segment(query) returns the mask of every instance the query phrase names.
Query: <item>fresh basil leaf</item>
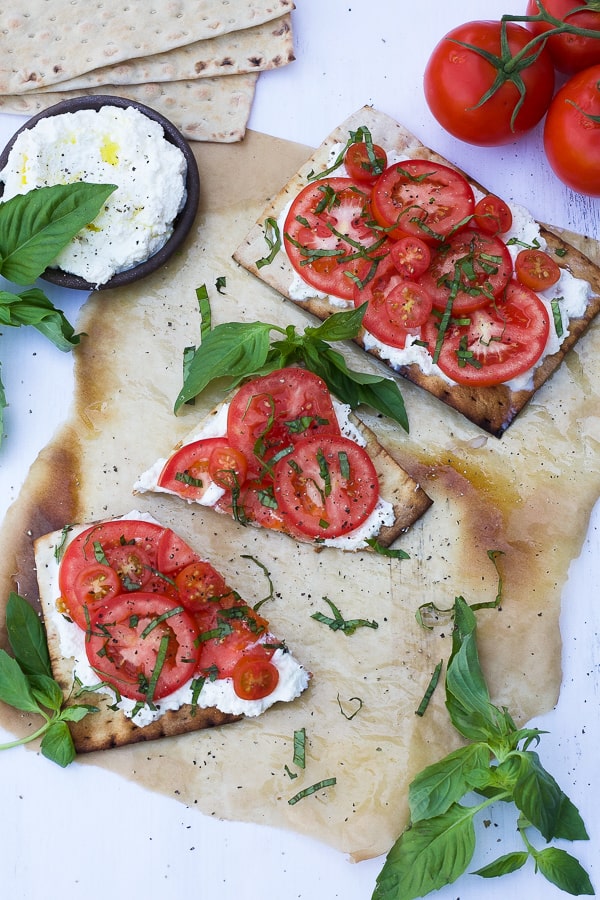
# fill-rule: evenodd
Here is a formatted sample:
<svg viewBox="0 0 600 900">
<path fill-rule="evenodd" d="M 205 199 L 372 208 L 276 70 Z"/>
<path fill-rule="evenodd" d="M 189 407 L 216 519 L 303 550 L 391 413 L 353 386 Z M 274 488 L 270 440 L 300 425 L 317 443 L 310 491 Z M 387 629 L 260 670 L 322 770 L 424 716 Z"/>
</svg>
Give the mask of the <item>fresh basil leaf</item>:
<svg viewBox="0 0 600 900">
<path fill-rule="evenodd" d="M 567 852 L 559 848 L 549 847 L 535 854 L 535 863 L 540 873 L 550 882 L 555 885 L 561 890 L 572 895 L 594 895 L 594 889 L 587 874 L 579 862 Z"/>
<path fill-rule="evenodd" d="M 577 808 L 563 792 L 560 802 L 559 810 L 555 825 L 555 837 L 571 841 L 580 840 L 589 840 L 589 836 L 582 818 Z"/>
<path fill-rule="evenodd" d="M 222 378 L 229 379 L 229 385 L 233 379 L 252 373 L 264 364 L 269 350 L 269 336 L 273 326 L 259 322 L 249 324 L 237 322 L 220 324 L 206 334 L 189 365 L 186 379 L 175 403 L 175 413 L 185 403 L 200 393 L 214 380 Z"/>
<path fill-rule="evenodd" d="M 38 615 L 29 603 L 15 592 L 11 592 L 8 599 L 6 610 L 6 624 L 9 641 L 16 660 L 25 673 L 44 675 L 51 678 L 52 673 L 44 628 Z"/>
<path fill-rule="evenodd" d="M 537 754 L 533 751 L 525 751 L 518 755 L 520 763 L 520 772 L 513 791 L 514 802 L 518 808 L 526 817 L 540 832 L 547 841 L 556 836 L 556 829 L 561 809 L 563 793 L 556 781 L 543 767 Z"/>
<path fill-rule="evenodd" d="M 367 302 L 358 307 L 351 310 L 334 313 L 316 327 L 308 326 L 305 330 L 305 336 L 310 340 L 336 341 L 345 340 L 351 340 L 358 335 L 367 307 Z"/>
<path fill-rule="evenodd" d="M 109 195 L 116 189 L 116 185 L 106 185 L 78 182 L 73 184 L 57 185 L 38 188 L 25 194 L 16 196 L 0 204 L 0 242 L 1 274 L 12 282 L 23 285 L 30 284 L 38 278 L 76 234 L 95 219 Z"/>
<path fill-rule="evenodd" d="M 72 737 L 67 724 L 61 720 L 55 720 L 49 726 L 42 739 L 40 747 L 42 754 L 50 760 L 56 763 L 62 767 L 69 765 L 75 758 L 75 750 Z"/>
<path fill-rule="evenodd" d="M 40 708 L 33 695 L 26 676 L 15 659 L 7 654 L 5 650 L 0 649 L 0 700 L 9 705 L 22 711 L 36 713 L 40 713 Z"/>
<path fill-rule="evenodd" d="M 65 707 L 61 712 L 59 717 L 61 721 L 68 722 L 78 722 L 85 718 L 88 714 L 98 712 L 99 708 L 95 706 L 87 704 L 79 704 L 76 705 Z"/>
<path fill-rule="evenodd" d="M 0 377 L 0 444 L 1 446 L 4 430 L 4 415 L 3 411 L 7 406 L 6 396 L 3 384 Z M 1 363 L 0 365 L 0 374 L 1 372 Z"/>
<path fill-rule="evenodd" d="M 416 823 L 403 833 L 388 853 L 386 861 L 378 878 L 371 900 L 414 900 L 455 881 L 467 868 L 475 850 L 475 836 L 473 822 L 474 809 L 454 804 L 442 815 Z"/>
<path fill-rule="evenodd" d="M 525 864 L 530 855 L 525 851 L 519 852 L 512 852 L 501 857 L 489 864 L 479 869 L 471 873 L 486 878 L 497 877 L 517 871 Z"/>
<path fill-rule="evenodd" d="M 490 751 L 484 744 L 476 743 L 455 750 L 438 762 L 427 767 L 418 774 L 409 786 L 409 804 L 412 823 L 444 813 L 453 804 L 459 801 L 473 786 L 472 773 L 476 770 L 483 770 L 489 774 Z"/>
<path fill-rule="evenodd" d="M 62 690 L 56 681 L 52 678 L 42 674 L 29 674 L 29 680 L 32 692 L 34 696 L 40 705 L 54 712 L 60 711 L 64 701 Z"/>
<path fill-rule="evenodd" d="M 409 559 L 410 555 L 405 551 L 399 548 L 390 548 L 383 545 L 375 538 L 367 538 L 365 541 L 372 550 L 379 555 L 392 559 Z"/>
<path fill-rule="evenodd" d="M 23 325 L 30 325 L 34 327 L 55 344 L 63 352 L 69 351 L 78 344 L 80 339 L 79 335 L 75 335 L 74 330 L 62 312 L 54 307 L 43 291 L 37 288 L 33 288 L 18 294 L 0 291 L 0 323 L 17 327 Z"/>
</svg>

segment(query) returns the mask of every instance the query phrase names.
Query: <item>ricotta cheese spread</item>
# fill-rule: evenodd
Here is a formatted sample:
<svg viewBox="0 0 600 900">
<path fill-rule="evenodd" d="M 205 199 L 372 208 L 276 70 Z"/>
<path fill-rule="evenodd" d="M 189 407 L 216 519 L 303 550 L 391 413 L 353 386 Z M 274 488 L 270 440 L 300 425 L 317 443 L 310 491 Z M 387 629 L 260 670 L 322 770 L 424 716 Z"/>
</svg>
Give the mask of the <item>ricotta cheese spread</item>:
<svg viewBox="0 0 600 900">
<path fill-rule="evenodd" d="M 56 602 L 60 596 L 59 577 L 59 563 L 54 555 L 55 547 L 61 543 L 63 532 L 57 532 L 36 545 L 36 560 L 46 619 L 51 612 L 53 625 L 58 635 L 62 657 L 73 660 L 73 676 L 84 686 L 111 697 L 111 707 L 119 709 L 137 725 L 142 727 L 159 718 L 170 710 L 176 710 L 184 705 L 193 703 L 201 708 L 216 708 L 225 713 L 254 717 L 259 715 L 276 702 L 289 702 L 301 694 L 308 686 L 310 675 L 287 649 L 277 649 L 271 658 L 279 673 L 279 680 L 274 692 L 259 700 L 244 700 L 235 693 L 232 678 L 206 679 L 197 697 L 193 696 L 194 684 L 192 679 L 176 691 L 158 701 L 151 707 L 147 704 L 140 707 L 136 701 L 119 696 L 106 684 L 98 685 L 98 676 L 89 664 L 85 648 L 85 632 L 58 611 Z M 157 522 L 152 516 L 134 510 L 121 518 Z M 69 542 L 89 526 L 73 526 L 69 534 Z M 272 643 L 276 640 L 272 634 L 261 635 L 258 643 Z"/>
<path fill-rule="evenodd" d="M 376 537 L 383 526 L 393 524 L 395 516 L 392 504 L 380 496 L 375 507 L 367 519 L 357 528 L 337 538 L 328 538 L 320 542 L 320 546 L 332 547 L 349 551 L 364 549 L 368 546 L 367 539 Z M 215 437 L 224 437 L 227 433 L 227 416 L 229 403 L 223 403 L 215 414 L 208 419 L 184 441 L 184 445 L 203 439 Z M 133 487 L 134 493 L 155 492 L 177 494 L 169 489 L 159 486 L 158 481 L 167 459 L 161 457 L 150 468 L 140 475 Z M 350 420 L 351 407 L 331 397 L 341 433 L 361 446 L 365 446 L 366 442 L 361 433 Z M 214 506 L 226 491 L 212 483 L 201 499 L 186 501 L 206 506 Z"/>
<path fill-rule="evenodd" d="M 591 285 L 586 281 L 575 277 L 565 269 L 561 268 L 561 276 L 558 282 L 546 291 L 537 293 L 548 312 L 551 325 L 547 342 L 542 354 L 533 367 L 521 375 L 504 383 L 513 391 L 533 388 L 534 372 L 548 356 L 558 351 L 568 333 L 570 319 L 582 317 L 591 294 Z M 435 375 L 450 384 L 455 384 L 433 361 L 430 352 L 419 344 L 419 335 L 408 336 L 405 347 L 401 349 L 386 344 L 365 329 L 363 341 L 365 350 L 373 350 L 395 370 L 415 364 L 427 375 Z M 548 245 L 540 232 L 540 227 L 528 210 L 517 204 L 509 204 L 513 218 L 511 230 L 501 235 L 514 262 L 523 245 L 536 246 L 543 251 Z M 314 297 L 328 300 L 330 306 L 336 308 L 351 308 L 354 304 L 341 298 L 325 295 L 309 285 L 294 269 L 288 291 L 293 300 L 301 301 Z M 335 144 L 330 151 L 327 168 L 333 165 L 343 150 L 344 144 Z M 293 200 L 290 200 L 278 218 L 278 224 L 282 235 L 284 223 Z M 345 167 L 342 163 L 335 171 L 335 177 L 349 177 Z M 553 320 L 557 309 L 560 316 L 562 326 L 559 334 Z M 476 201 L 485 195 L 472 185 Z M 388 155 L 388 166 L 402 159 Z M 410 158 L 410 152 L 406 151 L 405 159 Z"/>
<path fill-rule="evenodd" d="M 83 181 L 118 185 L 94 221 L 81 231 L 53 262 L 53 267 L 78 276 L 97 286 L 105 283 L 115 274 L 133 267 L 156 253 L 172 235 L 174 220 L 185 204 L 187 163 L 180 149 L 165 139 L 162 126 L 133 107 L 102 106 L 99 110 L 84 110 L 40 119 L 34 127 L 22 131 L 12 147 L 5 167 L 0 173 L 0 181 L 4 183 L 4 201 L 39 187 Z"/>
</svg>

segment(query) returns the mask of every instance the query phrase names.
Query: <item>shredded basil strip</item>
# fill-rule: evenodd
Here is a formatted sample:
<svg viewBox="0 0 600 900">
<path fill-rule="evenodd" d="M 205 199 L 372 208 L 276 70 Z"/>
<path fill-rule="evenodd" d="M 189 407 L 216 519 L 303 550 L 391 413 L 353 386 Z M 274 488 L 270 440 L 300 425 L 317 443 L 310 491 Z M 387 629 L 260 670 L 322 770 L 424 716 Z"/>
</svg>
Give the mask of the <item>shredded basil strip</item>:
<svg viewBox="0 0 600 900">
<path fill-rule="evenodd" d="M 376 538 L 366 538 L 365 541 L 369 547 L 375 551 L 376 553 L 385 557 L 396 559 L 409 559 L 410 555 L 405 551 L 399 548 L 394 549 L 386 547 L 379 542 Z"/>
<path fill-rule="evenodd" d="M 346 713 L 342 705 L 339 693 L 338 692 L 337 697 L 338 705 L 341 713 L 349 722 L 359 713 L 363 706 L 363 700 L 359 697 L 353 697 L 349 698 L 347 702 L 350 703 L 354 702 L 358 703 L 358 707 L 350 714 Z"/>
<path fill-rule="evenodd" d="M 294 764 L 303 769 L 305 768 L 306 762 L 306 730 L 304 727 L 294 731 L 294 749 L 293 760 Z"/>
<path fill-rule="evenodd" d="M 270 572 L 264 564 L 251 555 L 242 553 L 241 558 L 250 560 L 262 570 L 267 580 L 269 592 L 265 597 L 253 605 L 253 608 L 255 612 L 267 601 L 274 599 L 274 586 L 271 577 Z"/>
<path fill-rule="evenodd" d="M 443 662 L 441 660 L 436 666 L 424 695 L 416 711 L 416 715 L 422 717 L 427 709 L 428 705 L 438 683 L 442 669 Z"/>
<path fill-rule="evenodd" d="M 73 529 L 73 525 L 71 524 L 62 527 L 60 539 L 55 546 L 54 551 L 54 557 L 57 562 L 60 562 L 64 553 L 69 533 Z"/>
<path fill-rule="evenodd" d="M 141 634 L 140 637 L 144 639 L 152 632 L 154 628 L 171 617 L 184 612 L 184 606 L 178 606 L 173 609 L 167 611 L 154 619 L 149 623 Z"/>
<path fill-rule="evenodd" d="M 157 683 L 165 661 L 168 650 L 169 639 L 169 635 L 164 635 L 161 639 L 154 669 L 153 670 L 146 694 L 146 702 L 150 704 L 152 703 Z"/>
<path fill-rule="evenodd" d="M 93 543 L 94 556 L 97 562 L 103 565 L 109 565 L 109 563 L 102 546 L 101 542 L 95 540 Z"/>
<path fill-rule="evenodd" d="M 556 333 L 559 338 L 563 336 L 563 325 L 560 307 L 560 301 L 565 298 L 559 297 L 551 299 L 551 306 L 553 317 L 554 325 Z"/>
<path fill-rule="evenodd" d="M 333 613 L 333 618 L 325 615 L 318 611 L 310 616 L 315 620 L 326 625 L 333 631 L 341 631 L 348 636 L 353 634 L 359 627 L 368 627 L 376 630 L 379 626 L 375 620 L 355 619 L 345 620 L 337 606 L 328 598 L 325 595 L 322 599 L 328 604 Z"/>
<path fill-rule="evenodd" d="M 175 475 L 175 480 L 184 484 L 188 486 L 200 488 L 204 485 L 202 479 L 192 477 L 185 471 L 182 472 L 177 472 Z"/>
<path fill-rule="evenodd" d="M 327 778 L 315 783 L 308 787 L 300 791 L 287 801 L 289 805 L 294 805 L 302 799 L 315 793 L 324 788 L 335 785 L 337 782 L 335 777 Z"/>
<path fill-rule="evenodd" d="M 191 687 L 192 692 L 191 703 L 192 708 L 191 712 L 192 716 L 196 714 L 199 696 L 206 680 L 206 676 L 200 676 L 192 680 Z"/>
<path fill-rule="evenodd" d="M 276 219 L 268 216 L 265 220 L 264 234 L 265 240 L 269 249 L 269 253 L 264 257 L 256 261 L 256 265 L 258 269 L 263 267 L 272 263 L 281 248 L 281 236 L 278 224 Z"/>
</svg>

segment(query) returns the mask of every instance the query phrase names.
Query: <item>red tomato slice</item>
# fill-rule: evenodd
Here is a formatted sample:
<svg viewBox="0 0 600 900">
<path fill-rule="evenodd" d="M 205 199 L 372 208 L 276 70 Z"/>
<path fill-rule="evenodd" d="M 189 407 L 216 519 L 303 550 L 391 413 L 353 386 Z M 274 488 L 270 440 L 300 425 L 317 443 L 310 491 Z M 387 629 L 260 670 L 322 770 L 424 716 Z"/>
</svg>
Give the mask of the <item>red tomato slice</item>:
<svg viewBox="0 0 600 900">
<path fill-rule="evenodd" d="M 329 390 L 325 382 L 311 371 L 295 367 L 287 367 L 253 380 L 243 385 L 232 399 L 228 412 L 227 432 L 230 444 L 244 455 L 248 461 L 249 476 L 255 477 L 261 473 L 265 463 L 294 444 L 306 434 L 340 434 L 339 427 Z"/>
<path fill-rule="evenodd" d="M 479 386 L 491 386 L 505 382 L 529 370 L 537 361 L 543 353 L 549 335 L 549 317 L 545 306 L 534 292 L 515 281 L 511 281 L 506 290 L 504 298 L 470 314 L 468 325 L 451 325 L 445 334 L 438 362 L 440 369 L 449 377 L 458 383 Z M 438 319 L 432 315 L 424 330 L 424 337 L 433 355 L 438 335 Z"/>
<path fill-rule="evenodd" d="M 431 260 L 431 251 L 428 245 L 420 238 L 411 236 L 406 236 L 392 243 L 390 250 L 390 256 L 400 275 L 408 280 L 418 279 L 427 269 Z"/>
<path fill-rule="evenodd" d="M 311 436 L 297 443 L 292 454 L 280 460 L 274 468 L 275 495 L 280 510 L 289 524 L 314 539 L 334 538 L 352 531 L 364 522 L 375 508 L 379 494 L 379 485 L 374 465 L 365 450 L 354 442 L 342 436 L 335 437 Z"/>
<path fill-rule="evenodd" d="M 222 577 L 207 561 L 198 559 L 182 569 L 175 577 L 175 582 L 182 605 L 195 614 L 202 614 L 214 607 L 219 598 L 223 598 L 233 593 Z"/>
<path fill-rule="evenodd" d="M 560 280 L 560 267 L 546 252 L 538 249 L 523 249 L 517 256 L 515 262 L 515 273 L 519 281 L 527 287 L 535 291 L 544 291 Z"/>
<path fill-rule="evenodd" d="M 69 611 L 73 608 L 72 618 L 77 617 L 77 622 L 82 628 L 86 628 L 94 613 L 95 609 L 110 602 L 117 595 L 123 591 L 118 574 L 110 566 L 100 563 L 93 563 L 88 566 L 79 570 L 76 574 L 69 594 L 74 596 L 75 603 L 69 603 Z"/>
<path fill-rule="evenodd" d="M 512 225 L 512 213 L 507 203 L 503 200 L 495 195 L 489 194 L 480 199 L 475 206 L 473 223 L 477 230 L 486 234 L 500 234 L 509 231 Z"/>
<path fill-rule="evenodd" d="M 393 347 L 404 348 L 407 336 L 415 331 L 427 320 L 432 308 L 432 301 L 427 290 L 418 284 L 406 281 L 399 272 L 390 255 L 381 262 L 375 276 L 361 289 L 356 288 L 354 302 L 357 307 L 365 302 L 369 303 L 363 319 L 363 327 L 379 340 Z"/>
<path fill-rule="evenodd" d="M 116 546 L 109 546 L 105 548 L 105 555 L 109 565 L 118 575 L 124 591 L 135 590 L 145 587 L 152 577 L 156 559 L 155 553 L 151 555 L 142 548 L 136 544 L 120 544 Z"/>
<path fill-rule="evenodd" d="M 345 154 L 344 163 L 348 176 L 352 179 L 360 182 L 373 183 L 383 172 L 387 166 L 387 155 L 384 149 L 376 144 L 367 145 L 366 141 L 350 144 Z"/>
<path fill-rule="evenodd" d="M 214 483 L 227 490 L 234 490 L 239 489 L 246 479 L 248 464 L 246 457 L 238 449 L 228 446 L 223 447 L 216 447 L 211 453 L 208 466 L 210 477 Z"/>
<path fill-rule="evenodd" d="M 379 231 L 371 227 L 370 190 L 368 186 L 357 184 L 350 178 L 325 178 L 308 184 L 293 201 L 284 224 L 284 245 L 292 266 L 304 280 L 318 291 L 347 299 L 352 299 L 355 279 L 362 281 L 369 271 L 383 238 Z"/>
<path fill-rule="evenodd" d="M 463 315 L 486 305 L 495 297 L 500 295 L 510 280 L 513 269 L 511 256 L 505 244 L 500 238 L 469 229 L 457 233 L 435 251 L 429 268 L 419 281 L 430 293 L 434 307 L 441 310 L 446 308 L 455 279 L 459 280 L 460 286 L 453 300 L 452 307 L 454 315 Z"/>
<path fill-rule="evenodd" d="M 151 703 L 175 691 L 193 677 L 199 657 L 197 645 L 198 630 L 194 619 L 173 600 L 159 594 L 137 593 L 116 596 L 110 605 L 97 609 L 86 639 L 86 650 L 89 662 L 99 676 L 114 686 L 119 693 L 130 699 Z"/>
<path fill-rule="evenodd" d="M 390 237 L 399 239 L 407 235 L 416 236 L 429 243 L 438 243 L 459 227 L 464 227 L 473 213 L 475 203 L 473 191 L 467 180 L 457 171 L 441 164 L 421 159 L 403 161 L 390 165 L 374 185 L 371 202 L 374 217 L 388 232 Z"/>
<path fill-rule="evenodd" d="M 227 439 L 219 437 L 203 439 L 187 444 L 182 447 L 168 459 L 158 479 L 159 486 L 176 493 L 180 496 L 190 501 L 200 501 L 213 482 L 209 473 L 209 462 L 212 452 L 217 448 L 222 448 L 228 445 Z"/>
<path fill-rule="evenodd" d="M 78 576 L 81 571 L 98 564 L 107 566 L 110 555 L 120 555 L 125 548 L 125 554 L 138 552 L 138 562 L 144 556 L 144 564 L 152 568 L 157 568 L 157 547 L 165 528 L 161 526 L 143 521 L 124 519 L 93 525 L 74 538 L 67 548 L 60 565 L 59 574 L 59 584 L 62 600 L 70 617 L 84 630 L 89 624 L 84 607 L 90 597 L 78 589 Z M 127 591 L 127 583 L 122 583 L 120 590 Z"/>
<path fill-rule="evenodd" d="M 265 657 L 249 654 L 241 657 L 234 667 L 232 674 L 234 691 L 243 700 L 259 700 L 271 694 L 275 689 L 279 681 L 279 672 L 276 666 Z"/>
<path fill-rule="evenodd" d="M 231 677 L 237 663 L 245 652 L 258 652 L 257 640 L 268 632 L 268 623 L 250 607 L 240 601 L 217 607 L 211 621 L 203 625 L 199 637 L 199 656 L 197 670 L 203 674 L 218 678 Z M 264 647 L 260 651 L 267 659 L 274 651 L 274 647 Z"/>
<path fill-rule="evenodd" d="M 182 538 L 169 528 L 165 528 L 164 532 L 159 541 L 157 551 L 157 567 L 159 572 L 166 575 L 170 575 L 175 572 L 194 562 L 198 559 L 198 555 Z"/>
</svg>

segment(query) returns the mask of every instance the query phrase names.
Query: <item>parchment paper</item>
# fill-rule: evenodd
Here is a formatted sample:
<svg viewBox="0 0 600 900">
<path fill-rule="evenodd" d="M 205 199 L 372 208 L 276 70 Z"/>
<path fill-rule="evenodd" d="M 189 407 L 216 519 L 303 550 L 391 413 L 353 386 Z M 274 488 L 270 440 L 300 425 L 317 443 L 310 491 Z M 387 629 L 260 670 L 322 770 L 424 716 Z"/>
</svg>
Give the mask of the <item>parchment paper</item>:
<svg viewBox="0 0 600 900">
<path fill-rule="evenodd" d="M 469 602 L 494 599 L 499 582 L 487 551 L 501 550 L 502 608 L 478 613 L 481 654 L 494 701 L 505 704 L 519 722 L 553 707 L 560 685 L 559 605 L 569 563 L 579 553 L 592 506 L 600 491 L 600 329 L 595 324 L 501 440 L 491 438 L 412 384 L 400 382 L 411 422 L 410 436 L 365 410 L 364 419 L 432 497 L 435 504 L 398 544 L 411 555 L 406 561 L 299 546 L 285 536 L 249 529 L 166 496 L 132 498 L 131 487 L 137 475 L 172 446 L 221 396 L 211 390 L 177 418 L 171 410 L 181 382 L 183 348 L 200 340 L 195 287 L 207 284 L 215 321 L 260 319 L 276 323 L 314 324 L 314 320 L 236 265 L 230 256 L 268 201 L 310 154 L 307 148 L 250 132 L 242 144 L 195 146 L 202 180 L 201 207 L 194 233 L 178 257 L 139 286 L 91 297 L 77 326 L 88 335 L 76 353 L 76 392 L 72 414 L 32 467 L 22 494 L 9 511 L 0 535 L 0 600 L 14 586 L 35 601 L 30 539 L 71 521 L 119 515 L 136 507 L 150 512 L 202 550 L 250 602 L 267 594 L 265 579 L 249 554 L 269 568 L 277 596 L 264 607 L 273 627 L 313 674 L 311 686 L 297 702 L 273 709 L 261 717 L 198 733 L 81 757 L 83 764 L 104 767 L 211 815 L 286 827 L 321 840 L 361 860 L 387 851 L 407 821 L 407 785 L 418 769 L 442 756 L 457 742 L 445 714 L 441 684 L 423 718 L 414 715 L 437 662 L 449 656 L 449 629 L 423 630 L 414 619 L 417 607 L 428 600 L 448 608 L 459 593 Z M 323 596 L 335 602 L 347 618 L 364 617 L 378 621 L 378 629 L 360 629 L 350 638 L 311 619 L 317 609 L 328 612 Z M 293 732 L 304 726 L 307 734 L 306 769 L 293 766 Z M 290 806 L 288 799 L 303 787 L 334 776 L 337 784 Z M 352 345 L 345 348 L 352 365 L 390 374 Z M 18 733 L 30 728 L 26 718 L 1 709 L 2 723 Z M 227 278 L 222 295 L 214 288 L 218 277 Z"/>
</svg>

